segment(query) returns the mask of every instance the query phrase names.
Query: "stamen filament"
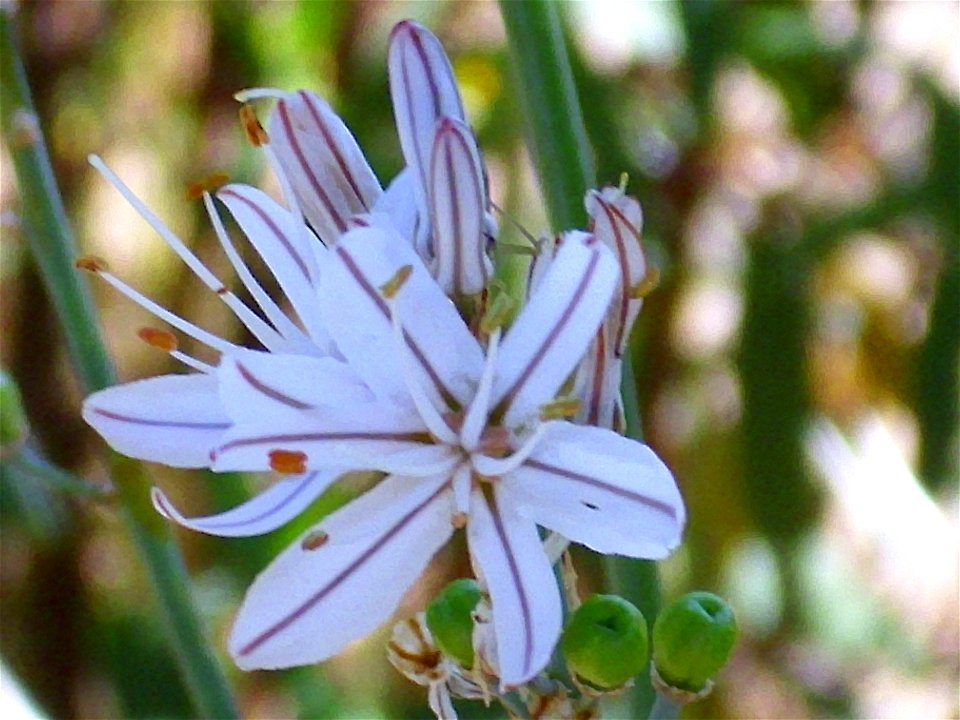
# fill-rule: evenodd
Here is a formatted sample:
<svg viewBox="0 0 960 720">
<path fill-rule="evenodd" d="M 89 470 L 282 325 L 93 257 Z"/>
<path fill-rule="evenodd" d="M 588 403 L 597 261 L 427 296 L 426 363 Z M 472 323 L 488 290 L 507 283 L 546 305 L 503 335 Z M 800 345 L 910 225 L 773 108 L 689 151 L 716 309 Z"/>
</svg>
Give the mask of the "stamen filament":
<svg viewBox="0 0 960 720">
<path fill-rule="evenodd" d="M 213 373 L 216 369 L 214 366 L 203 362 L 181 351 L 177 350 L 169 353 L 170 356 L 188 366 L 203 373 L 208 374 Z"/>
<path fill-rule="evenodd" d="M 133 192 L 104 162 L 99 156 L 89 155 L 89 161 L 104 177 L 148 223 L 201 281 L 211 290 L 215 292 L 237 317 L 266 348 L 274 349 L 280 337 L 232 293 L 228 291 L 223 292 L 224 285 L 167 225 L 140 200 Z"/>
<path fill-rule="evenodd" d="M 286 172 L 270 144 L 261 146 L 281 186 L 282 191 L 291 212 L 296 220 L 296 231 L 300 237 L 305 248 L 312 248 L 313 243 L 321 241 L 308 231 L 308 227 L 292 185 Z M 313 251 L 308 258 L 314 262 L 306 262 L 307 270 L 310 276 L 311 285 L 316 286 L 318 282 L 319 272 Z"/>
<path fill-rule="evenodd" d="M 455 503 L 455 512 L 460 513 L 469 513 L 471 489 L 471 476 L 472 470 L 469 464 L 464 462 L 455 470 L 452 481 L 452 485 Z"/>
<path fill-rule="evenodd" d="M 456 444 L 458 440 L 456 433 L 450 428 L 429 399 L 415 376 L 410 358 L 410 354 L 400 322 L 395 300 L 388 299 L 392 327 L 401 357 L 401 366 L 404 380 L 416 408 L 429 432 L 439 441 L 448 444 Z"/>
<path fill-rule="evenodd" d="M 516 469 L 528 459 L 544 436 L 551 423 L 540 423 L 524 443 L 522 447 L 506 458 L 494 458 L 484 455 L 472 455 L 473 468 L 480 474 L 489 477 L 500 477 Z"/>
<path fill-rule="evenodd" d="M 489 339 L 484 366 L 476 392 L 466 413 L 460 433 L 461 446 L 468 452 L 473 452 L 477 446 L 488 418 L 490 397 L 496 368 L 496 360 L 498 347 L 501 334 L 501 330 L 498 326 L 491 334 Z"/>
<path fill-rule="evenodd" d="M 245 103 L 249 101 L 266 98 L 277 99 L 283 98 L 287 93 L 278 89 L 272 88 L 247 88 L 234 93 L 233 98 L 241 103 Z"/>
<path fill-rule="evenodd" d="M 109 272 L 101 271 L 96 274 L 123 294 L 161 320 L 202 343 L 222 353 L 234 350 L 237 346 L 183 319 L 166 309 L 125 283 Z"/>
<path fill-rule="evenodd" d="M 251 295 L 280 335 L 288 341 L 295 340 L 306 341 L 305 335 L 300 329 L 280 308 L 258 282 L 241 257 L 227 231 L 209 193 L 203 193 L 204 204 L 221 246 L 242 283 Z M 270 345 L 264 344 L 271 349 Z"/>
</svg>

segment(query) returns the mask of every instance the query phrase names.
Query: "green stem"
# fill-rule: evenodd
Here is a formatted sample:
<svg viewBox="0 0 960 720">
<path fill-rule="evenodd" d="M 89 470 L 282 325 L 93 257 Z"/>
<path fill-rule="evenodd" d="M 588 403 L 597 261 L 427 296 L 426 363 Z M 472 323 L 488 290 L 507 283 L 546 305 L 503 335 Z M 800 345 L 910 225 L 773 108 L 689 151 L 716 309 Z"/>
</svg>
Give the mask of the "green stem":
<svg viewBox="0 0 960 720">
<path fill-rule="evenodd" d="M 0 10 L 0 120 L 16 173 L 21 197 L 23 235 L 59 317 L 62 333 L 83 389 L 89 393 L 115 383 L 115 372 L 101 340 L 90 293 L 74 267 L 76 248 L 57 186 L 15 40 L 15 27 L 7 3 Z M 190 689 L 198 714 L 213 718 L 237 717 L 237 713 L 226 679 L 204 635 L 189 592 L 189 578 L 168 527 L 154 511 L 149 500 L 150 482 L 137 462 L 111 454 L 111 476 L 125 510 L 124 515 L 152 581 L 185 684 Z"/>
<path fill-rule="evenodd" d="M 674 701 L 661 693 L 657 693 L 649 715 L 649 720 L 677 720 L 680 715 L 682 707 Z"/>
<path fill-rule="evenodd" d="M 558 3 L 547 0 L 501 0 L 500 6 L 512 52 L 535 159 L 551 224 L 556 231 L 584 227 L 586 218 L 583 202 L 585 192 L 596 185 L 595 171 L 557 10 Z M 656 568 L 652 562 L 610 557 L 607 567 L 613 589 L 638 606 L 651 624 L 659 606 L 659 585 Z M 629 362 L 624 362 L 622 392 L 627 412 L 628 436 L 640 440 L 641 429 L 635 384 Z M 637 679 L 632 699 L 632 715 L 646 718 L 654 700 L 654 693 L 647 676 L 643 674 Z"/>
</svg>

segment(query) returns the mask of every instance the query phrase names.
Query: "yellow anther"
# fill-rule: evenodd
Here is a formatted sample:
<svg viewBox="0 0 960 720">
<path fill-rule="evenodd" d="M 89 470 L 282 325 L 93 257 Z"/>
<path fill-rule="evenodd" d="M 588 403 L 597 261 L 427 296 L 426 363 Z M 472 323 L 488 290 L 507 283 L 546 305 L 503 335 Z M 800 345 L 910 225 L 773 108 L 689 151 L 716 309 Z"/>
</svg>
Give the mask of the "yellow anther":
<svg viewBox="0 0 960 720">
<path fill-rule="evenodd" d="M 503 283 L 495 280 L 490 283 L 487 296 L 486 306 L 480 321 L 480 330 L 488 335 L 498 328 L 504 326 L 511 318 L 516 307 L 516 301 L 508 293 Z"/>
<path fill-rule="evenodd" d="M 385 283 L 379 288 L 382 295 L 387 299 L 393 299 L 405 283 L 413 271 L 413 265 L 404 265 Z"/>
<path fill-rule="evenodd" d="M 571 417 L 577 414 L 581 406 L 581 399 L 570 396 L 560 396 L 540 407 L 540 419 L 544 421 L 556 419 L 562 419 Z"/>
<path fill-rule="evenodd" d="M 629 174 L 626 172 L 621 172 L 619 180 L 619 189 L 622 194 L 626 194 L 626 188 L 629 181 Z"/>
<path fill-rule="evenodd" d="M 240 107 L 239 115 L 241 123 L 250 143 L 256 147 L 269 143 L 269 138 L 265 130 L 257 118 L 256 113 L 252 106 L 248 104 L 245 104 Z"/>
<path fill-rule="evenodd" d="M 305 453 L 298 451 L 294 451 L 279 449 L 268 452 L 270 469 L 282 474 L 301 474 L 306 472 L 306 463 L 307 457 Z"/>
<path fill-rule="evenodd" d="M 329 539 L 329 534 L 322 530 L 314 530 L 307 534 L 301 541 L 301 548 L 306 551 L 310 551 L 315 550 L 327 543 Z"/>
<path fill-rule="evenodd" d="M 187 200 L 195 200 L 201 198 L 205 192 L 214 190 L 228 182 L 230 178 L 227 174 L 222 172 L 212 174 L 200 180 L 188 183 L 186 187 L 185 196 Z"/>
<path fill-rule="evenodd" d="M 108 267 L 105 261 L 98 257 L 93 255 L 87 255 L 76 259 L 74 264 L 76 268 L 96 273 L 106 271 Z"/>
<path fill-rule="evenodd" d="M 137 331 L 138 337 L 148 344 L 154 347 L 169 353 L 178 350 L 178 342 L 175 336 L 171 332 L 159 329 L 148 327 L 144 327 Z"/>
<path fill-rule="evenodd" d="M 643 299 L 659 286 L 660 280 L 660 269 L 654 266 L 649 266 L 646 270 L 644 277 L 630 289 L 629 297 L 632 299 Z"/>
</svg>

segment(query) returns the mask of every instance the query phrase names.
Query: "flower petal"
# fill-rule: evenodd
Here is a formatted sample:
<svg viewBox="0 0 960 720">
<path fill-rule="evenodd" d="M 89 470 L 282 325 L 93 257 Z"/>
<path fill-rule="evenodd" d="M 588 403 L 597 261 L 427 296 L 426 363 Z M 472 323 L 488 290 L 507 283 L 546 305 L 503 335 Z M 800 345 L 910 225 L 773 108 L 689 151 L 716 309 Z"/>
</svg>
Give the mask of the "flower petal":
<svg viewBox="0 0 960 720">
<path fill-rule="evenodd" d="M 467 535 L 471 556 L 490 593 L 501 683 L 502 688 L 520 685 L 532 677 L 547 664 L 560 633 L 562 614 L 559 593 L 550 563 L 545 553 L 535 524 L 521 515 L 496 492 L 487 495 L 479 488 L 472 493 Z"/>
<path fill-rule="evenodd" d="M 442 402 L 451 407 L 465 405 L 472 396 L 483 368 L 483 355 L 479 345 L 461 319 L 451 301 L 444 295 L 411 247 L 378 228 L 360 228 L 350 232 L 330 253 L 330 260 L 324 268 L 319 295 L 323 320 L 339 350 L 380 400 L 409 405 L 406 367 L 391 322 L 390 309 L 380 290 L 405 265 L 413 270 L 393 299 L 402 326 L 415 378 L 438 408 Z"/>
<path fill-rule="evenodd" d="M 518 469 L 502 480 L 503 491 L 526 518 L 602 553 L 615 553 L 634 557 L 663 558 L 679 544 L 685 520 L 684 504 L 671 473 L 647 446 L 607 430 L 568 423 L 555 423 L 529 459 Z"/>
<path fill-rule="evenodd" d="M 296 217 L 260 190 L 245 185 L 231 184 L 217 192 L 217 198 L 227 206 L 242 229 L 274 275 L 312 339 L 321 347 L 328 345 L 329 341 L 317 314 L 316 286 L 319 275 L 316 250 L 323 247 L 315 235 Z"/>
<path fill-rule="evenodd" d="M 615 296 L 614 331 L 613 339 L 615 351 L 618 357 L 622 355 L 629 340 L 630 331 L 642 306 L 642 299 L 631 297 L 631 291 L 646 277 L 647 265 L 640 239 L 642 223 L 642 211 L 640 205 L 635 199 L 625 195 L 618 188 L 606 187 L 601 191 L 592 190 L 587 193 L 585 200 L 586 209 L 592 220 L 592 230 L 597 238 L 606 244 L 615 254 L 621 273 L 621 280 Z"/>
<path fill-rule="evenodd" d="M 236 423 L 258 423 L 269 417 L 299 417 L 299 411 L 322 407 L 336 407 L 342 404 L 365 403 L 374 399 L 371 393 L 347 364 L 331 357 L 320 358 L 298 355 L 283 355 L 247 350 L 243 350 L 224 356 L 217 372 L 220 388 L 220 398 L 229 415 Z"/>
<path fill-rule="evenodd" d="M 415 177 L 410 168 L 405 168 L 390 183 L 375 205 L 371 213 L 374 218 L 379 214 L 386 214 L 388 224 L 395 229 L 400 236 L 413 245 L 426 264 L 430 258 L 428 251 L 429 237 L 429 224 L 426 218 L 421 218 L 417 205 L 415 185 L 418 181 Z M 375 220 L 371 224 L 382 227 L 388 226 Z"/>
<path fill-rule="evenodd" d="M 204 374 L 187 375 L 166 375 L 112 387 L 93 394 L 83 402 L 83 418 L 117 451 L 125 455 L 177 467 L 194 468 L 209 467 L 211 452 L 232 423 L 220 404 L 215 378 Z"/>
<path fill-rule="evenodd" d="M 391 34 L 388 58 L 390 88 L 401 145 L 406 162 L 416 176 L 415 191 L 417 195 L 417 203 L 424 219 L 428 218 L 427 201 L 428 176 L 437 121 L 442 115 L 465 121 L 465 114 L 450 63 L 440 42 L 429 30 L 414 21 L 406 20 L 397 24 Z"/>
<path fill-rule="evenodd" d="M 380 185 L 349 129 L 323 99 L 311 92 L 302 90 L 286 94 L 278 101 L 269 123 L 271 144 L 287 173 L 305 215 L 322 240 L 330 246 L 346 231 L 348 219 L 353 215 L 368 212 L 382 193 Z"/>
<path fill-rule="evenodd" d="M 431 213 L 435 262 L 433 269 L 437 281 L 448 295 L 469 295 L 480 293 L 493 269 L 485 250 L 485 199 L 483 169 L 473 134 L 463 122 L 444 116 L 437 124 L 430 167 L 428 191 Z"/>
<path fill-rule="evenodd" d="M 380 403 L 366 403 L 337 408 L 321 407 L 282 414 L 267 414 L 258 421 L 239 424 L 223 435 L 214 452 L 213 468 L 218 471 L 263 471 L 271 469 L 271 453 L 279 451 L 304 454 L 304 470 L 324 470 L 340 468 L 424 475 L 442 471 L 453 462 L 450 449 L 434 443 L 416 414 L 391 408 Z"/>
<path fill-rule="evenodd" d="M 601 325 L 583 360 L 578 367 L 574 387 L 574 394 L 582 401 L 574 420 L 578 423 L 611 429 L 615 429 L 621 425 L 620 412 L 620 386 L 622 367 L 622 360 L 617 355 L 611 341 L 611 325 L 607 322 Z"/>
<path fill-rule="evenodd" d="M 188 518 L 182 515 L 159 488 L 153 488 L 151 495 L 154 506 L 160 514 L 184 527 L 200 532 L 221 537 L 247 537 L 265 534 L 277 529 L 299 515 L 331 484 L 343 474 L 338 471 L 328 471 L 323 473 L 315 472 L 282 479 L 251 499 L 227 511 L 211 516 Z"/>
<path fill-rule="evenodd" d="M 500 348 L 492 400 L 495 414 L 504 413 L 504 424 L 511 428 L 527 423 L 537 416 L 542 405 L 550 401 L 584 354 L 606 312 L 618 278 L 617 266 L 609 251 L 591 236 L 580 232 L 573 232 L 566 235 L 549 268 L 529 302 L 507 334 Z"/>
<path fill-rule="evenodd" d="M 362 540 L 339 541 L 336 534 L 330 533 L 319 547 L 308 544 L 309 532 L 279 555 L 251 586 L 235 621 L 229 643 L 230 653 L 242 669 L 291 667 L 319 662 L 339 652 L 347 643 L 366 634 L 385 621 L 434 554 L 452 534 L 450 495 L 446 478 L 420 479 L 390 477 L 359 499 L 332 515 L 330 522 L 381 528 L 362 536 Z"/>
</svg>

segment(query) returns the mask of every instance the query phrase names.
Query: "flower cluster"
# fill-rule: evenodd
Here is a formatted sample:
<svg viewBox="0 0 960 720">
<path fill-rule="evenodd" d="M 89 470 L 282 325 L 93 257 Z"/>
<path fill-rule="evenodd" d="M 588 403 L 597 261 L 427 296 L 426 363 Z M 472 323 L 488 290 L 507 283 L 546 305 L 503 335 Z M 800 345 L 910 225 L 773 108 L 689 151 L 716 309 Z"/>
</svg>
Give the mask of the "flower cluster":
<svg viewBox="0 0 960 720">
<path fill-rule="evenodd" d="M 561 632 L 561 599 L 540 527 L 603 553 L 662 558 L 678 543 L 684 522 L 684 507 L 670 472 L 645 445 L 620 436 L 619 363 L 642 298 L 647 271 L 639 241 L 640 205 L 613 187 L 588 193 L 589 232 L 568 231 L 542 246 L 533 265 L 526 304 L 508 328 L 492 308 L 490 249 L 497 236 L 480 153 L 468 124 L 448 60 L 434 35 L 409 20 L 393 29 L 389 53 L 391 91 L 406 167 L 384 191 L 348 129 L 323 100 L 309 92 L 247 91 L 242 99 L 276 98 L 266 131 L 247 113 L 251 138 L 263 148 L 283 187 L 285 206 L 255 188 L 236 184 L 201 194 L 222 247 L 260 312 L 248 308 L 96 157 L 92 162 L 253 334 L 263 349 L 239 347 L 163 309 L 93 261 L 82 263 L 162 320 L 220 353 L 216 367 L 180 352 L 170 332 L 146 328 L 140 335 L 198 372 L 150 378 L 95 393 L 84 402 L 83 416 L 117 451 L 173 466 L 223 471 L 274 471 L 281 477 L 261 494 L 224 514 L 185 518 L 158 489 L 153 500 L 160 513 L 188 528 L 223 537 L 268 533 L 294 518 L 338 478 L 357 470 L 380 475 L 376 486 L 320 522 L 276 558 L 250 587 L 231 632 L 229 650 L 241 668 L 280 668 L 322 661 L 387 620 L 410 585 L 457 529 L 464 528 L 473 566 L 492 612 L 485 662 L 504 688 L 524 683 L 545 667 Z M 225 206 L 275 277 L 287 303 L 272 300 L 244 263 L 220 217 L 215 199 Z"/>
</svg>

